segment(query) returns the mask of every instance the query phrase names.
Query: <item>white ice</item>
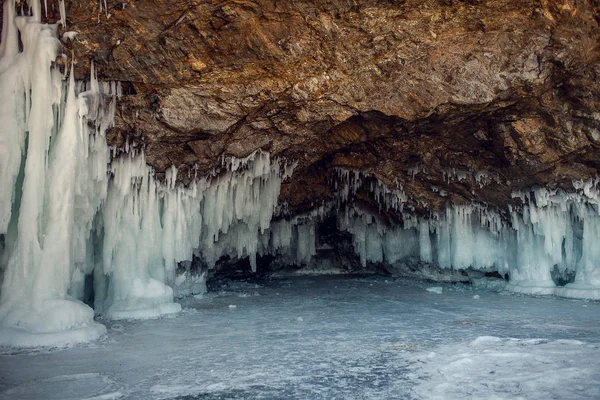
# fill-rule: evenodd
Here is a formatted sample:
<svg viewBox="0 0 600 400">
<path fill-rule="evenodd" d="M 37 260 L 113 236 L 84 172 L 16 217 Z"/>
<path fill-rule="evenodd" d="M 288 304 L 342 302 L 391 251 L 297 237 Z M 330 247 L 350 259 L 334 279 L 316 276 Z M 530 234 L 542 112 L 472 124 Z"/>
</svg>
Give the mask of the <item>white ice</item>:
<svg viewBox="0 0 600 400">
<path fill-rule="evenodd" d="M 296 164 L 283 162 L 259 150 L 242 159 L 223 158 L 221 167 L 206 177 L 196 177 L 188 187 L 178 183 L 176 165 L 167 170 L 165 180 L 160 182 L 145 161 L 144 151 L 128 143 L 124 152 L 107 148 L 105 133 L 113 123 L 120 86 L 113 82 L 98 82 L 92 67 L 89 83 L 74 82 L 73 73 L 61 72 L 55 62 L 61 51 L 56 24 L 41 24 L 41 1 L 31 1 L 28 15 L 16 16 L 14 0 L 5 0 L 0 48 L 0 122 L 0 280 L 0 345 L 26 346 L 71 344 L 99 338 L 106 330 L 93 320 L 95 314 L 107 320 L 156 318 L 182 310 L 173 298 L 205 291 L 205 271 L 192 273 L 189 263 L 195 256 L 211 269 L 221 257 L 248 258 L 253 271 L 257 271 L 257 255 L 277 254 L 290 264 L 314 266 L 318 223 L 327 215 L 338 213 L 338 229 L 351 233 L 354 249 L 362 264 L 386 262 L 391 265 L 409 260 L 438 265 L 446 270 L 469 269 L 507 273 L 511 279 L 505 287 L 514 292 L 600 299 L 600 198 L 599 178 L 575 182 L 572 192 L 535 188 L 513 195 L 520 198 L 523 206 L 502 211 L 477 204 L 449 205 L 440 213 L 422 217 L 412 213 L 399 180 L 389 185 L 359 172 L 337 170 L 336 199 L 306 215 L 273 219 L 283 208 L 277 204 L 282 181 L 291 175 Z M 351 197 L 365 184 L 381 210 L 393 210 L 403 216 L 403 224 L 391 224 L 377 215 L 350 204 Z M 574 273 L 574 281 L 557 288 L 552 275 L 555 270 L 563 274 Z M 94 310 L 84 303 L 86 281 L 93 276 Z M 448 179 L 467 180 L 471 172 L 448 170 Z M 63 0 L 59 2 L 62 26 L 67 18 Z M 188 265 L 178 276 L 177 265 Z M 485 174 L 474 174 L 481 184 Z"/>
<path fill-rule="evenodd" d="M 117 83 L 98 82 L 92 67 L 89 83 L 75 83 L 72 71 L 68 83 L 54 62 L 61 51 L 55 25 L 41 24 L 40 1 L 32 1 L 32 16 L 15 16 L 15 1 L 4 2 L 4 18 L 0 56 L 0 94 L 5 100 L 0 107 L 0 232 L 2 236 L 0 311 L 0 345 L 26 346 L 70 344 L 97 338 L 105 332 L 105 327 L 93 321 L 94 312 L 105 319 L 139 319 L 177 313 L 182 309 L 173 300 L 174 295 L 196 294 L 205 290 L 204 273 L 175 275 L 177 263 L 190 260 L 198 253 L 211 268 L 221 256 L 249 257 L 254 271 L 260 240 L 270 225 L 282 180 L 292 173 L 294 167 L 270 158 L 268 153 L 258 151 L 243 159 L 223 158 L 223 168 L 212 176 L 195 180 L 187 188 L 177 183 L 177 168 L 168 169 L 165 182 L 156 181 L 153 169 L 147 166 L 143 151 L 127 146 L 124 154 L 107 148 L 105 133 L 112 126 L 120 87 Z M 314 236 L 301 228 L 299 258 L 304 259 L 314 254 Z M 86 276 L 94 274 L 94 311 L 84 303 Z M 61 0 L 61 23 L 66 24 L 65 4 Z M 24 47 L 19 51 L 18 34 Z"/>
<path fill-rule="evenodd" d="M 591 399 L 600 397 L 599 375 L 597 369 L 597 362 L 591 358 L 600 354 L 599 343 L 592 344 L 572 339 L 504 338 L 492 336 L 480 336 L 474 340 L 444 345 L 429 352 L 415 355 L 416 366 L 413 377 L 420 382 L 414 389 L 415 398 L 434 400 L 457 399 L 553 399 Z"/>
<path fill-rule="evenodd" d="M 0 355 L 0 399 L 31 398 L 84 399 L 100 394 L 128 399 L 171 399 L 187 396 L 205 399 L 293 398 L 312 399 L 519 399 L 597 399 L 600 395 L 600 302 L 549 297 L 534 297 L 475 290 L 468 286 L 444 284 L 442 295 L 428 293 L 424 282 L 373 278 L 323 277 L 254 282 L 231 282 L 217 294 L 208 293 L 202 300 L 186 298 L 183 314 L 175 318 L 131 322 L 107 323 L 108 337 L 94 343 L 64 350 L 6 351 Z"/>
<path fill-rule="evenodd" d="M 89 117 L 90 107 L 83 93 L 77 95 L 73 77 L 68 84 L 61 81 L 62 75 L 53 65 L 60 48 L 55 25 L 40 24 L 41 8 L 39 1 L 31 2 L 33 16 L 14 16 L 14 0 L 5 1 L 0 67 L 0 91 L 3 98 L 0 114 L 3 126 L 0 132 L 0 153 L 4 154 L 0 167 L 0 232 L 5 235 L 6 244 L 0 266 L 4 270 L 0 302 L 0 345 L 26 346 L 67 344 L 93 340 L 105 333 L 105 327 L 93 321 L 94 310 L 70 295 L 72 276 L 85 270 L 87 235 L 94 215 L 102 199 L 94 189 L 98 180 L 106 180 L 106 175 L 99 177 L 92 175 L 95 158 L 103 155 L 94 152 L 87 121 L 100 123 Z M 21 53 L 15 39 L 18 30 L 23 47 Z M 97 91 L 87 94 L 93 99 L 102 94 Z"/>
<path fill-rule="evenodd" d="M 412 260 L 437 264 L 442 268 L 496 271 L 510 276 L 510 281 L 505 288 L 515 292 L 531 294 L 554 294 L 564 297 L 600 299 L 600 246 L 595 245 L 600 239 L 600 221 L 599 180 L 595 178 L 585 182 L 574 182 L 574 191 L 568 192 L 539 188 L 513 194 L 522 200 L 522 208 L 509 207 L 509 213 L 479 204 L 457 205 L 448 203 L 444 211 L 428 216 L 416 216 L 405 209 L 405 197 L 400 194 L 382 196 L 380 190 L 371 187 L 371 194 L 382 208 L 392 208 L 404 217 L 404 225 L 392 224 L 371 212 L 350 204 L 338 213 L 338 228 L 352 234 L 354 249 L 362 264 L 383 262 L 393 264 L 399 261 Z M 339 173 L 339 198 L 342 203 L 364 183 L 365 176 L 359 173 L 343 171 Z M 575 282 L 557 287 L 551 275 L 555 269 L 563 273 L 570 271 L 575 274 Z M 388 199 L 398 199 L 394 203 Z M 395 193 L 401 193 L 400 187 Z"/>
</svg>

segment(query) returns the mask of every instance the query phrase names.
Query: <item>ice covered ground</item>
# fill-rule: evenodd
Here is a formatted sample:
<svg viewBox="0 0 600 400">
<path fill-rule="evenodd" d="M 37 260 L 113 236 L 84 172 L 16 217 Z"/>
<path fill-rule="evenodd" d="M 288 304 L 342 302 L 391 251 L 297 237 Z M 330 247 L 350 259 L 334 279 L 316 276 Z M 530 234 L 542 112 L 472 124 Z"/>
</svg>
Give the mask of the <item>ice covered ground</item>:
<svg viewBox="0 0 600 400">
<path fill-rule="evenodd" d="M 297 399 L 600 399 L 600 302 L 477 291 L 465 285 L 429 285 L 424 282 L 379 278 L 303 277 L 256 283 L 230 283 L 219 293 L 183 302 L 184 312 L 177 317 L 131 322 L 107 323 L 107 337 L 95 343 L 61 350 L 27 351 L 3 350 L 0 356 L 0 399 Z M 442 287 L 442 292 L 425 290 L 431 286 Z"/>
</svg>

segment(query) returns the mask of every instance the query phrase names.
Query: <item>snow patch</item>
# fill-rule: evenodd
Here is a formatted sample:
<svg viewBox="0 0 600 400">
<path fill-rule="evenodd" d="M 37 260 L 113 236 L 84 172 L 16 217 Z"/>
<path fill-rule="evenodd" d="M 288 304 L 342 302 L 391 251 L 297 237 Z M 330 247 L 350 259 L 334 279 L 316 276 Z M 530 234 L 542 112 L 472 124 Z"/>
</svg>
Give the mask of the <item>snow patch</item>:
<svg viewBox="0 0 600 400">
<path fill-rule="evenodd" d="M 470 342 L 447 345 L 437 348 L 433 357 L 431 352 L 413 357 L 417 364 L 411 377 L 420 381 L 413 391 L 414 397 L 418 399 L 442 399 L 446 400 L 470 398 L 507 399 L 521 398 L 534 399 L 562 398 L 577 399 L 599 398 L 600 394 L 599 377 L 595 362 L 600 356 L 600 349 L 596 346 L 572 340 L 519 339 L 484 336 Z"/>
</svg>

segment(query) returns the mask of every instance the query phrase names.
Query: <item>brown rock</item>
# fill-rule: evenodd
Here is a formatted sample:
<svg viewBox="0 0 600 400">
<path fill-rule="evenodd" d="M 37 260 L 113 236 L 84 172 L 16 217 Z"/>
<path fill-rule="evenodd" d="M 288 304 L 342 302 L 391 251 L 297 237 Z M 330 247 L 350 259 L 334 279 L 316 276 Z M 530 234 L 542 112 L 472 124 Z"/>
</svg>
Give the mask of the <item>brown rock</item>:
<svg viewBox="0 0 600 400">
<path fill-rule="evenodd" d="M 108 10 L 100 12 L 97 0 L 67 0 L 68 29 L 80 32 L 73 43 L 66 43 L 66 53 L 75 52 L 78 78 L 86 78 L 90 60 L 94 60 L 102 79 L 123 81 L 128 95 L 121 101 L 115 127 L 109 138 L 112 144 L 121 145 L 128 139 L 146 146 L 147 160 L 159 173 L 172 164 L 206 171 L 219 165 L 222 156 L 245 156 L 259 148 L 299 162 L 297 172 L 282 189 L 281 200 L 288 203 L 292 212 L 308 209 L 333 196 L 329 178 L 333 167 L 351 168 L 367 172 L 390 184 L 398 181 L 423 213 L 448 201 L 481 201 L 502 206 L 511 200 L 511 191 L 538 184 L 571 189 L 571 180 L 586 178 L 598 173 L 600 137 L 600 5 L 595 0 L 545 0 L 527 1 L 497 0 L 311 1 L 228 0 L 216 2 L 186 0 L 107 0 Z M 454 168 L 482 175 L 483 188 L 471 177 L 461 181 L 445 179 L 445 172 Z M 48 19 L 57 18 L 55 9 Z"/>
</svg>

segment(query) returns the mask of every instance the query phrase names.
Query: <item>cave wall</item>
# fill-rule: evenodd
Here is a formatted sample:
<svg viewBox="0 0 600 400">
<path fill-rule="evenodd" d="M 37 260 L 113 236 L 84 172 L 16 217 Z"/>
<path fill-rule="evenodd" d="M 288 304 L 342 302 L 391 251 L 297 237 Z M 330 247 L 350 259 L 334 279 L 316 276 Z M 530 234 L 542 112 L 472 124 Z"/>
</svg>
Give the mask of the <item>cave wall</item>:
<svg viewBox="0 0 600 400">
<path fill-rule="evenodd" d="M 509 202 L 513 191 L 537 185 L 570 189 L 573 179 L 586 179 L 598 172 L 599 129 L 599 3 L 592 1 L 460 1 L 456 0 L 400 1 L 225 1 L 220 3 L 195 1 L 107 1 L 108 9 L 98 9 L 104 2 L 67 0 L 67 30 L 80 33 L 65 51 L 74 50 L 78 76 L 85 77 L 92 59 L 102 79 L 124 81 L 124 93 L 109 139 L 112 145 L 123 146 L 127 140 L 146 146 L 147 162 L 160 173 L 171 165 L 204 173 L 219 165 L 222 156 L 244 157 L 259 148 L 300 163 L 293 178 L 283 187 L 280 200 L 287 203 L 291 212 L 303 211 L 333 196 L 327 175 L 333 166 L 369 172 L 388 184 L 399 183 L 420 212 L 438 209 L 447 202 L 481 201 L 500 206 Z M 450 170 L 469 172 L 464 179 L 447 179 Z M 488 177 L 477 183 L 477 171 Z"/>
<path fill-rule="evenodd" d="M 160 178 L 169 167 L 176 166 L 183 184 L 220 168 L 224 157 L 245 157 L 260 149 L 297 164 L 294 175 L 282 184 L 277 214 L 290 216 L 305 213 L 336 199 L 336 170 L 359 171 L 405 193 L 410 209 L 425 217 L 444 209 L 446 204 L 482 203 L 506 209 L 507 204 L 521 203 L 512 193 L 537 186 L 573 191 L 573 182 L 596 176 L 599 164 L 600 76 L 600 4 L 592 0 L 488 1 L 483 0 L 327 1 L 133 1 L 66 0 L 66 26 L 58 26 L 68 63 L 73 58 L 77 78 L 86 80 L 93 60 L 100 80 L 121 81 L 123 89 L 113 127 L 108 133 L 109 144 L 121 149 L 131 144 L 144 149 L 146 160 Z M 362 205 L 384 213 L 369 194 L 359 191 L 353 194 Z M 50 3 L 42 18 L 52 22 L 60 19 L 58 4 Z M 64 32 L 78 32 L 72 41 Z"/>
<path fill-rule="evenodd" d="M 94 312 L 109 319 L 146 318 L 179 312 L 173 297 L 206 291 L 207 268 L 230 275 L 248 270 L 268 273 L 290 267 L 338 267 L 340 272 L 366 271 L 472 281 L 469 271 L 511 278 L 505 287 L 516 292 L 600 299 L 600 179 L 597 175 L 598 118 L 598 5 L 587 1 L 495 2 L 476 1 L 279 3 L 229 2 L 219 3 L 139 1 L 119 2 L 67 2 L 67 17 L 52 3 L 43 14 L 40 1 L 33 2 L 33 16 L 13 18 L 14 0 L 5 3 L 6 20 L 0 52 L 3 130 L 0 139 L 7 160 L 1 165 L 0 266 L 3 275 L 0 296 L 0 324 L 10 345 L 39 345 L 37 334 L 56 333 L 47 343 L 65 343 L 60 331 L 73 331 L 69 340 L 81 341 L 76 330 L 85 329 L 87 340 L 103 334 L 105 328 L 92 322 Z M 451 274 L 441 278 L 436 266 L 447 269 Z M 50 310 L 56 318 L 38 324 Z M 72 60 L 76 73 L 65 73 Z M 19 336 L 23 326 L 30 336 Z"/>
</svg>

